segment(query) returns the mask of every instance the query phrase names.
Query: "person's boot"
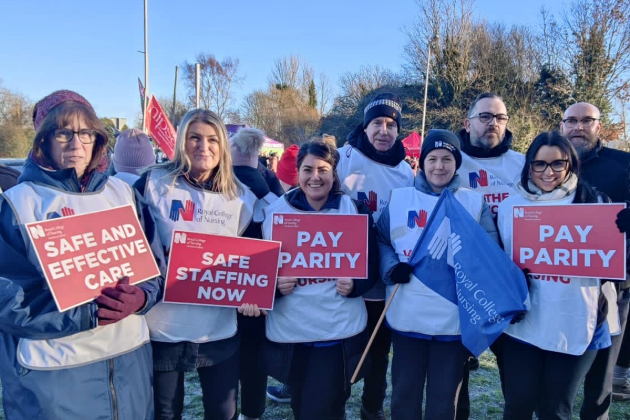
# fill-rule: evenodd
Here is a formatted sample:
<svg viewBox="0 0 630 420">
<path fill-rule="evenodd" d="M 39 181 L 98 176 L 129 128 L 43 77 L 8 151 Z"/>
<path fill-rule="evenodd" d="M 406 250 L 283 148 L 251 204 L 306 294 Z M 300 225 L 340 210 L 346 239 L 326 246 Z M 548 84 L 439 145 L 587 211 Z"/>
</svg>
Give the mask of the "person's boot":
<svg viewBox="0 0 630 420">
<path fill-rule="evenodd" d="M 625 401 L 630 400 L 630 379 L 626 378 L 617 378 L 613 377 L 613 388 L 612 399 L 616 401 Z"/>
<path fill-rule="evenodd" d="M 287 385 L 281 383 L 281 386 L 268 386 L 266 394 L 272 400 L 279 403 L 291 403 L 291 396 L 290 391 Z"/>
<path fill-rule="evenodd" d="M 361 417 L 361 420 L 386 420 L 384 412 L 382 409 L 380 409 L 373 411 L 371 411 L 367 410 L 362 404 L 360 413 Z"/>
</svg>

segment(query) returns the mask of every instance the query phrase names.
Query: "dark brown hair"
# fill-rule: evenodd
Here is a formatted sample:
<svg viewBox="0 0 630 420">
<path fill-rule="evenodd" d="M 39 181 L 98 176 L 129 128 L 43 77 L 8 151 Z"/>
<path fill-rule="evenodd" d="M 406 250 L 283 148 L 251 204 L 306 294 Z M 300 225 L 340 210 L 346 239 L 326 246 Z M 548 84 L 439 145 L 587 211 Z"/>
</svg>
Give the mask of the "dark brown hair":
<svg viewBox="0 0 630 420">
<path fill-rule="evenodd" d="M 525 163 L 521 173 L 521 184 L 527 192 L 532 193 L 529 188 L 528 182 L 530 173 L 530 168 L 531 162 L 535 160 L 535 157 L 541 147 L 545 146 L 552 147 L 556 147 L 560 150 L 562 154 L 569 162 L 567 169 L 567 176 L 571 173 L 579 174 L 579 160 L 577 152 L 571 142 L 558 131 L 550 131 L 539 134 L 532 142 L 525 155 Z"/>
<path fill-rule="evenodd" d="M 55 168 L 56 164 L 51 158 L 51 142 L 56 141 L 53 137 L 54 131 L 58 128 L 62 128 L 72 124 L 78 119 L 82 119 L 88 128 L 95 131 L 95 139 L 91 159 L 86 171 L 90 171 L 94 169 L 99 165 L 101 158 L 107 151 L 108 137 L 103 124 L 92 110 L 83 104 L 73 101 L 66 101 L 53 108 L 46 116 L 41 125 L 33 140 L 32 153 L 33 158 L 39 163 L 43 165 Z"/>
<path fill-rule="evenodd" d="M 336 169 L 339 159 L 339 155 L 336 149 L 331 145 L 321 140 L 315 140 L 302 144 L 297 155 L 297 164 L 298 174 L 303 161 L 307 155 L 312 155 L 332 165 L 334 178 L 330 193 L 330 195 L 343 194 L 341 190 L 341 184 Z"/>
</svg>

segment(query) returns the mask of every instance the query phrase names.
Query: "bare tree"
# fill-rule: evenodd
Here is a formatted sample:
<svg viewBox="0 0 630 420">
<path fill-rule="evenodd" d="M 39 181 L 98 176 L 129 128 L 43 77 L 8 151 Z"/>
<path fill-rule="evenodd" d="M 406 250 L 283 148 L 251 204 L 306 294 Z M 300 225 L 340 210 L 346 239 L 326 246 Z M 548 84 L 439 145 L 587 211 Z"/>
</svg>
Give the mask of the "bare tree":
<svg viewBox="0 0 630 420">
<path fill-rule="evenodd" d="M 204 53 L 197 54 L 196 61 L 201 64 L 200 75 L 201 82 L 200 95 L 201 107 L 215 111 L 223 119 L 234 100 L 233 95 L 234 88 L 240 86 L 245 79 L 238 74 L 240 61 L 236 58 L 228 57 L 222 61 L 218 61 L 213 55 Z M 183 78 L 188 91 L 188 96 L 189 104 L 194 106 L 196 100 L 195 81 L 196 74 L 195 67 L 195 63 L 191 63 L 185 62 L 183 66 Z"/>
<path fill-rule="evenodd" d="M 188 112 L 189 108 L 184 103 L 179 100 L 176 100 L 174 114 L 173 111 L 173 99 L 169 97 L 163 96 L 157 99 L 164 111 L 167 115 L 172 125 L 176 128 L 184 115 Z"/>
<path fill-rule="evenodd" d="M 368 93 L 379 89 L 385 86 L 391 86 L 401 84 L 398 76 L 391 70 L 375 65 L 363 66 L 356 72 L 348 72 L 341 75 L 338 82 L 340 91 L 339 95 L 336 99 L 336 107 L 345 109 L 353 112 Z"/>
<path fill-rule="evenodd" d="M 431 46 L 433 62 L 432 80 L 440 82 L 434 84 L 438 95 L 449 105 L 453 102 L 458 103 L 462 98 L 462 93 L 474 83 L 477 73 L 471 71 L 473 56 L 472 51 L 476 41 L 474 35 L 473 4 L 475 0 L 417 0 L 419 13 L 415 23 L 406 29 L 409 41 L 404 50 L 407 60 L 406 68 L 410 74 L 416 81 L 421 82 L 425 79 L 428 48 L 436 34 L 440 37 L 438 44 Z"/>
<path fill-rule="evenodd" d="M 290 55 L 274 61 L 274 66 L 268 79 L 270 89 L 284 90 L 288 89 L 293 90 L 298 93 L 304 102 L 308 102 L 309 96 L 308 92 L 311 83 L 314 79 L 314 72 L 312 67 L 306 62 L 296 55 Z"/>
<path fill-rule="evenodd" d="M 333 93 L 332 86 L 328 77 L 325 73 L 320 73 L 317 85 L 318 89 L 317 90 L 318 94 L 319 114 L 321 116 L 325 115 L 328 111 L 333 97 Z"/>
<path fill-rule="evenodd" d="M 13 157 L 18 158 L 25 157 L 31 147 L 34 136 L 34 132 L 32 124 L 32 114 L 33 104 L 24 96 L 3 86 L 0 78 L 0 157 Z"/>
<path fill-rule="evenodd" d="M 626 0 L 575 0 L 563 15 L 566 36 L 565 52 L 571 59 L 571 72 L 575 80 L 576 96 L 578 100 L 592 102 L 605 112 L 611 109 L 614 99 L 628 94 L 630 90 L 628 79 L 630 75 L 630 3 Z"/>
</svg>

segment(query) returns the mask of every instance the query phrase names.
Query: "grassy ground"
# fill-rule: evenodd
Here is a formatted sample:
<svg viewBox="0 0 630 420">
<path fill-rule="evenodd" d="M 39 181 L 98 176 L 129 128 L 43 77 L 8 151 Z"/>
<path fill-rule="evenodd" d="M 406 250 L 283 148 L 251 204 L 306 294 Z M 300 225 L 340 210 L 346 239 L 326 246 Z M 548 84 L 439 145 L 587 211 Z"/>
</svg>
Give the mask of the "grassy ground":
<svg viewBox="0 0 630 420">
<path fill-rule="evenodd" d="M 496 360 L 491 353 L 487 352 L 480 357 L 480 369 L 471 373 L 470 382 L 471 412 L 470 420 L 493 420 L 502 418 L 503 400 L 500 389 Z M 203 418 L 203 410 L 200 387 L 196 374 L 190 374 L 186 381 L 186 395 L 184 415 L 184 420 L 195 420 Z M 292 420 L 293 416 L 288 404 L 278 404 L 268 399 L 266 412 L 260 420 Z M 362 387 L 361 382 L 353 387 L 352 395 L 346 406 L 347 420 L 360 420 L 360 396 Z M 630 402 L 623 403 L 613 402 L 610 414 L 610 420 L 625 420 L 630 419 Z M 580 393 L 575 406 L 573 419 L 579 419 L 578 413 L 582 398 Z M 386 414 L 389 419 L 389 397 L 385 403 Z M 0 420 L 5 420 L 4 412 L 0 409 Z M 277 384 L 273 379 L 269 379 L 269 385 Z M 391 388 L 388 388 L 388 396 L 391 392 Z"/>
<path fill-rule="evenodd" d="M 471 373 L 470 382 L 471 413 L 470 420 L 493 420 L 502 418 L 503 402 L 495 357 L 489 352 L 485 352 L 480 358 L 480 369 Z M 187 393 L 184 417 L 187 420 L 199 419 L 203 417 L 203 411 L 201 399 L 201 392 L 195 374 L 187 377 Z M 289 404 L 278 404 L 268 399 L 267 408 L 261 420 L 289 420 L 294 419 Z M 346 406 L 347 420 L 360 420 L 360 398 L 362 386 L 361 382 L 353 387 L 352 395 Z M 610 420 L 623 420 L 630 419 L 630 402 L 622 403 L 613 402 L 610 414 Z M 582 398 L 580 394 L 574 410 L 574 419 L 579 419 L 578 413 Z M 385 403 L 386 414 L 389 419 L 389 407 L 390 403 L 388 398 Z M 269 385 L 277 384 L 273 379 L 269 379 Z M 391 386 L 388 390 L 388 395 L 391 395 Z"/>
</svg>

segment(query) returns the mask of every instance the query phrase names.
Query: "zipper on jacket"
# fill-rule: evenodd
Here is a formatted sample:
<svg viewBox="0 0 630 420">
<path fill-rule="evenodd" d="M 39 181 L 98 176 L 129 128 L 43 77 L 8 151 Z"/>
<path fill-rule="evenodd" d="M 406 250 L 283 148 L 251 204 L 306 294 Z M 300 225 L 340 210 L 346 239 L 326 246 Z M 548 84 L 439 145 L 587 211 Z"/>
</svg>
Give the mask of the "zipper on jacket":
<svg viewBox="0 0 630 420">
<path fill-rule="evenodd" d="M 117 398 L 116 391 L 114 385 L 114 361 L 112 357 L 109 361 L 109 384 L 111 393 L 113 409 L 113 419 L 118 420 Z"/>
</svg>

